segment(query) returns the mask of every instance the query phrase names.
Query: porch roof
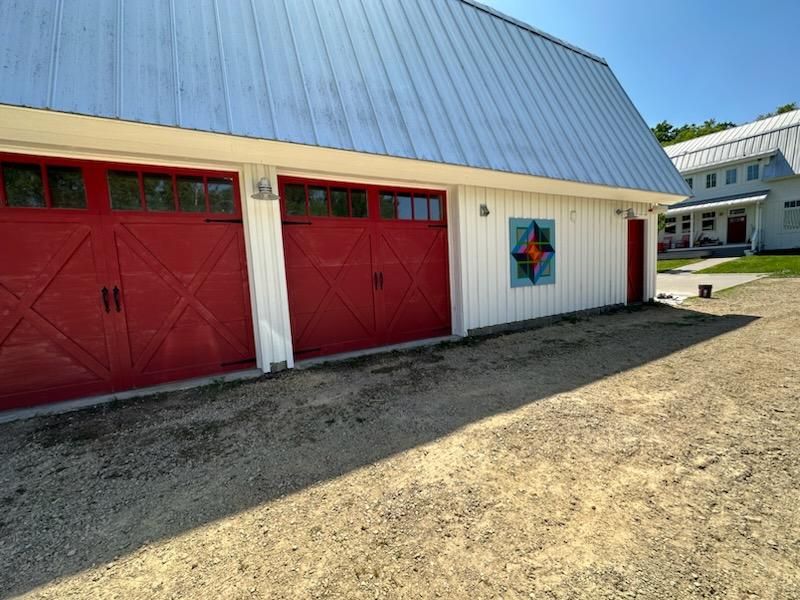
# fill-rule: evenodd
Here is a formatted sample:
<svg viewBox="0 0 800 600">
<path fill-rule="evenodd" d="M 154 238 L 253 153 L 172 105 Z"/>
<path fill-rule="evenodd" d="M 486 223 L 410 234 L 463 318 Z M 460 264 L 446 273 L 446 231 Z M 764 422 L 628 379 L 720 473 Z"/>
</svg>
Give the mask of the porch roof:
<svg viewBox="0 0 800 600">
<path fill-rule="evenodd" d="M 703 210 L 760 202 L 766 199 L 770 190 L 763 190 L 749 193 L 722 197 L 713 199 L 691 200 L 685 201 L 674 205 L 668 208 L 667 213 L 671 215 Z"/>
</svg>

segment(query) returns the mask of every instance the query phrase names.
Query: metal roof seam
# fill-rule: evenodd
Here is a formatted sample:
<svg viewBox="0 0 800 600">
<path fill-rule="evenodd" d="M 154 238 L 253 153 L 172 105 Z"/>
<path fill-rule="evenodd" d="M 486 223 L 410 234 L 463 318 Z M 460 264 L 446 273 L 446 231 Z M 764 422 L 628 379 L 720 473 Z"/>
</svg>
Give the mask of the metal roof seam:
<svg viewBox="0 0 800 600">
<path fill-rule="evenodd" d="M 470 20 L 469 16 L 464 10 L 464 5 L 461 3 L 458 4 L 462 16 L 471 35 L 464 36 L 464 39 L 470 40 L 479 46 L 479 50 L 484 56 L 488 55 L 487 49 L 482 42 L 490 37 L 479 35 L 475 28 L 475 24 Z M 505 106 L 506 114 L 513 113 L 515 119 L 520 127 L 516 131 L 520 131 L 523 119 L 520 114 L 515 105 L 508 100 L 506 94 L 498 94 L 497 96 L 502 100 Z M 525 160 L 526 153 L 517 140 L 517 134 L 506 125 L 506 129 L 516 149 L 520 163 L 527 167 L 527 163 Z M 500 79 L 496 71 L 490 70 L 490 72 L 498 89 L 503 88 Z M 532 146 L 530 140 L 527 140 L 527 145 L 538 161 L 540 160 L 539 154 Z M 509 76 L 508 80 L 515 89 L 516 93 L 521 96 L 517 88 L 516 81 Z M 507 67 L 501 59 L 500 63 L 508 75 Z M 457 3 L 448 3 L 452 11 Z M 534 129 L 538 129 L 533 121 L 531 121 Z M 492 51 L 497 54 L 496 48 L 492 47 Z M 475 53 L 471 50 L 473 57 Z"/>
<path fill-rule="evenodd" d="M 276 115 L 275 104 L 272 92 L 267 68 L 264 53 L 263 41 L 260 29 L 257 25 L 254 29 L 257 41 L 259 53 L 259 59 L 261 67 L 261 71 L 263 76 L 273 131 L 276 138 L 280 138 Z M 258 19 L 255 4 L 255 0 L 249 0 L 252 18 L 255 23 Z"/>
<path fill-rule="evenodd" d="M 536 102 L 532 104 L 530 112 L 523 110 L 536 132 L 542 138 L 550 138 L 543 145 L 543 149 L 547 154 L 553 167 L 561 177 L 565 177 L 565 172 L 549 148 L 556 146 L 556 135 L 544 117 L 542 111 Z M 514 57 L 504 40 L 496 42 L 501 45 L 506 57 L 497 52 L 500 63 L 506 71 L 510 79 L 515 87 L 520 99 L 524 98 L 517 87 L 517 78 L 512 77 L 508 66 L 514 61 Z M 526 87 L 529 97 L 535 94 L 530 86 L 530 79 L 522 76 L 520 85 Z M 490 40 L 496 51 L 500 48 L 495 45 L 496 36 L 486 35 L 486 39 Z M 486 21 L 478 19 L 479 23 L 484 32 L 488 34 Z M 523 75 L 520 66 L 514 63 L 514 67 L 518 75 Z M 574 173 L 567 169 L 566 177 L 575 177 Z M 533 110 L 537 113 L 540 121 L 530 114 Z M 496 26 L 493 20 L 492 26 Z"/>
<path fill-rule="evenodd" d="M 234 125 L 233 114 L 231 108 L 231 100 L 228 79 L 229 81 L 225 56 L 224 45 L 222 37 L 222 28 L 220 22 L 218 0 L 212 0 L 212 4 L 214 16 L 214 22 L 220 58 L 220 64 L 222 72 L 223 96 L 226 112 L 226 116 L 228 123 L 228 129 L 231 130 L 235 129 Z"/>
<path fill-rule="evenodd" d="M 499 19 L 539 36 L 566 49 L 584 56 L 599 63 L 608 65 L 605 59 L 567 42 L 536 28 L 531 25 L 500 12 L 474 0 L 458 0 Z"/>
<path fill-rule="evenodd" d="M 516 154 L 516 160 L 508 155 L 504 143 L 496 135 L 496 129 L 490 126 L 491 119 L 487 111 L 490 103 L 496 108 L 496 104 L 493 98 L 479 98 L 480 90 L 484 90 L 485 86 L 474 86 L 473 92 L 479 108 L 484 117 L 484 129 L 489 129 L 495 138 L 498 148 L 503 155 L 507 168 L 511 171 L 515 170 L 511 163 L 518 162 L 522 154 L 505 120 L 498 126 L 503 129 L 508 140 L 515 150 Z M 448 27 L 443 28 L 451 44 L 455 46 L 457 39 L 466 40 L 461 27 L 452 10 L 453 2 L 443 2 L 448 7 L 450 18 L 460 35 L 452 36 Z M 461 60 L 461 55 L 458 48 L 454 48 L 454 53 L 463 72 L 471 80 L 476 73 L 468 73 L 473 70 L 466 62 Z M 465 47 L 473 63 L 477 62 L 478 58 L 473 52 L 469 44 L 465 42 Z M 435 1 L 430 3 L 437 15 L 443 17 L 436 6 L 441 3 Z M 490 73 L 489 77 L 494 77 L 494 73 Z"/>
<path fill-rule="evenodd" d="M 314 111 L 309 96 L 308 86 L 305 80 L 297 44 L 297 41 L 288 11 L 287 0 L 282 0 L 285 16 L 286 14 L 287 28 L 289 33 L 296 62 L 297 60 L 299 74 L 303 87 L 304 96 L 308 107 L 309 119 L 313 132 L 316 145 L 325 145 L 320 143 L 320 136 L 314 115 Z"/>
<path fill-rule="evenodd" d="M 327 42 L 325 38 L 325 32 L 316 6 L 316 2 L 313 1 L 309 3 L 321 33 L 320 37 L 326 57 L 329 68 L 333 77 L 332 79 L 343 114 L 347 112 L 346 111 L 339 82 Z M 350 140 L 351 148 L 357 147 L 349 119 L 345 117 L 344 122 Z M 384 143 L 384 151 L 387 150 Z"/>
</svg>

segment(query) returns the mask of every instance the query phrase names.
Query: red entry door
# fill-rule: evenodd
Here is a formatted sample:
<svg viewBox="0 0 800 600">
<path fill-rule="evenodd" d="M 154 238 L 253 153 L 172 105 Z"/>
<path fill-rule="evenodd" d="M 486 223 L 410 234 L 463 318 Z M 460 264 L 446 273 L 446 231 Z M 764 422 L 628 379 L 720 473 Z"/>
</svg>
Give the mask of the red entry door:
<svg viewBox="0 0 800 600">
<path fill-rule="evenodd" d="M 739 216 L 728 216 L 727 239 L 727 244 L 745 243 L 747 239 L 746 214 Z"/>
<path fill-rule="evenodd" d="M 629 219 L 628 224 L 628 275 L 627 304 L 642 302 L 644 299 L 644 220 L 634 219 Z"/>
<path fill-rule="evenodd" d="M 289 306 L 295 356 L 300 359 L 444 335 L 451 333 L 447 237 L 444 193 L 435 191 L 402 189 L 291 178 L 280 178 Z"/>
<path fill-rule="evenodd" d="M 252 366 L 255 360 L 240 211 L 235 176 L 0 154 L 0 322 L 0 410 L 118 391 Z"/>
</svg>

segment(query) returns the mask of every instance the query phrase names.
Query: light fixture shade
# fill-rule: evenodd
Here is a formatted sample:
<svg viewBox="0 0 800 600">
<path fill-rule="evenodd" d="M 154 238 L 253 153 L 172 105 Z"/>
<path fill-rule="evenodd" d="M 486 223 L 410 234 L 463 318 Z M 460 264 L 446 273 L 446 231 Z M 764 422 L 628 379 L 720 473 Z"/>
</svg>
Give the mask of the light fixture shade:
<svg viewBox="0 0 800 600">
<path fill-rule="evenodd" d="M 263 176 L 257 183 L 257 192 L 252 195 L 251 198 L 259 200 L 277 201 L 280 197 L 273 192 L 270 180 Z"/>
<path fill-rule="evenodd" d="M 486 217 L 490 215 L 490 210 L 489 210 L 487 205 L 485 204 L 481 204 L 480 207 L 480 216 L 482 217 Z"/>
</svg>

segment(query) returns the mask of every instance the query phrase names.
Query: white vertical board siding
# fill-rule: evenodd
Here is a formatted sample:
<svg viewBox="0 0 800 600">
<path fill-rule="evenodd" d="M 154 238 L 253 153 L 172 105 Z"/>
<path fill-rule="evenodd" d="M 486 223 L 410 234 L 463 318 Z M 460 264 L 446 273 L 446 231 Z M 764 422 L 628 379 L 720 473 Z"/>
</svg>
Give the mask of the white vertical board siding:
<svg viewBox="0 0 800 600">
<path fill-rule="evenodd" d="M 270 372 L 273 365 L 285 362 L 290 369 L 294 364 L 292 350 L 287 288 L 279 202 L 251 199 L 259 179 L 266 176 L 271 180 L 274 191 L 278 189 L 275 168 L 262 165 L 244 165 L 242 171 L 241 192 L 245 209 L 244 216 L 247 256 L 258 366 L 265 372 Z"/>
<path fill-rule="evenodd" d="M 638 217 L 645 218 L 645 298 L 653 298 L 655 291 L 656 214 L 646 212 L 650 205 L 586 198 L 560 196 L 460 185 L 454 196 L 450 212 L 458 217 L 450 225 L 458 230 L 450 235 L 458 244 L 451 247 L 451 269 L 459 270 L 461 309 L 454 310 L 454 333 L 463 333 L 474 329 L 611 305 L 625 303 L 627 292 L 627 220 L 615 213 L 616 209 L 634 208 Z M 555 219 L 556 283 L 552 284 L 512 288 L 510 284 L 509 218 Z M 488 217 L 480 217 L 480 204 L 486 204 L 491 212 Z M 575 221 L 569 218 L 574 209 Z"/>
</svg>

